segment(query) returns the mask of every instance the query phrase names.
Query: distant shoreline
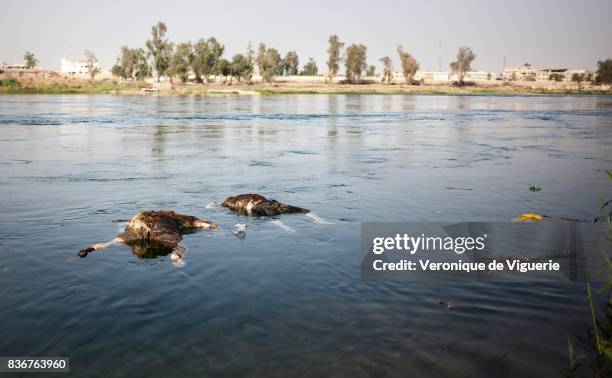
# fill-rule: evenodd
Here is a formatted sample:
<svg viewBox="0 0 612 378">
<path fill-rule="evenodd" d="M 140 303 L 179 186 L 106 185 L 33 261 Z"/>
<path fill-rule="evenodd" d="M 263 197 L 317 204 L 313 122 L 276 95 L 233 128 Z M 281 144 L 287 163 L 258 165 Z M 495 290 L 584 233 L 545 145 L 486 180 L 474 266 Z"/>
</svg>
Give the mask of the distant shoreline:
<svg viewBox="0 0 612 378">
<path fill-rule="evenodd" d="M 269 84 L 258 83 L 249 85 L 243 84 L 226 85 L 219 83 L 198 84 L 194 83 L 182 84 L 175 84 L 163 83 L 154 85 L 137 82 L 130 82 L 121 84 L 113 80 L 103 80 L 91 82 L 86 80 L 48 81 L 37 82 L 0 79 L 0 94 L 107 94 L 130 95 L 276 95 L 299 94 L 350 94 L 405 95 L 612 95 L 612 90 L 595 89 L 591 87 L 582 89 L 531 87 L 510 83 L 478 84 L 459 87 L 448 84 L 427 84 L 423 85 L 387 84 L 374 83 L 366 84 L 340 84 L 276 82 Z"/>
</svg>

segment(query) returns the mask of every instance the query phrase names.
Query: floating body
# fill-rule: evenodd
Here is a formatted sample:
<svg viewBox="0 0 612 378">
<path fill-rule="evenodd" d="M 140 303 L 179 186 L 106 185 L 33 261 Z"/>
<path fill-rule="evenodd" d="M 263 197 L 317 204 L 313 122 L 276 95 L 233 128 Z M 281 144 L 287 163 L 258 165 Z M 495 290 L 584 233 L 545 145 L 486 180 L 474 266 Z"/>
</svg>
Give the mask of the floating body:
<svg viewBox="0 0 612 378">
<path fill-rule="evenodd" d="M 258 194 L 243 194 L 226 198 L 222 205 L 222 206 L 245 215 L 254 216 L 272 216 L 293 213 L 309 213 L 310 210 L 302 208 L 281 203 L 275 200 L 269 200 L 263 196 Z"/>
<path fill-rule="evenodd" d="M 135 254 L 142 257 L 146 257 L 172 253 L 171 258 L 174 262 L 180 261 L 186 249 L 179 244 L 182 239 L 182 235 L 198 229 L 217 228 L 215 224 L 209 221 L 202 220 L 196 217 L 177 213 L 170 211 L 161 210 L 140 212 L 133 216 L 123 232 L 110 242 L 95 244 L 88 248 L 82 250 L 77 253 L 80 257 L 85 257 L 91 252 L 102 249 L 115 244 L 127 244 L 131 246 Z"/>
</svg>

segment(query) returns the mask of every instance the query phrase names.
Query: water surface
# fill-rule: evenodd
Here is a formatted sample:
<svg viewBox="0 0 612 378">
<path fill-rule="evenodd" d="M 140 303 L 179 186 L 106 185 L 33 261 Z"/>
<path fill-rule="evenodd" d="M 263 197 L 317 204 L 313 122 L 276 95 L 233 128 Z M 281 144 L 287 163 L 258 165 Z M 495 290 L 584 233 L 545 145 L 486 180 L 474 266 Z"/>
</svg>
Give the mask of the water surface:
<svg viewBox="0 0 612 378">
<path fill-rule="evenodd" d="M 0 355 L 70 355 L 72 372 L 89 376 L 263 375 L 285 377 L 290 375 L 399 376 L 491 376 L 505 370 L 508 376 L 558 376 L 564 373 L 568 332 L 579 331 L 588 319 L 583 284 L 547 285 L 366 283 L 360 280 L 359 223 L 369 221 L 508 221 L 526 211 L 590 220 L 599 212 L 598 189 L 610 196 L 612 189 L 599 169 L 612 167 L 612 98 L 580 96 L 432 96 L 326 95 L 182 97 L 158 96 L 0 96 Z M 139 210 L 166 208 L 212 220 L 221 226 L 219 230 L 186 235 L 186 267 L 177 270 L 166 256 L 144 260 L 132 254 L 128 246 L 116 246 L 81 259 L 74 252 L 92 243 L 111 240 L 121 229 L 111 220 L 128 218 Z M 301 215 L 288 215 L 274 220 L 243 217 L 212 205 L 230 195 L 252 191 L 310 209 L 329 224 Z M 248 224 L 247 238 L 241 240 L 230 233 L 235 223 Z M 450 312 L 437 304 L 443 297 L 459 304 Z M 528 192 L 532 182 L 544 187 L 541 193 Z"/>
</svg>

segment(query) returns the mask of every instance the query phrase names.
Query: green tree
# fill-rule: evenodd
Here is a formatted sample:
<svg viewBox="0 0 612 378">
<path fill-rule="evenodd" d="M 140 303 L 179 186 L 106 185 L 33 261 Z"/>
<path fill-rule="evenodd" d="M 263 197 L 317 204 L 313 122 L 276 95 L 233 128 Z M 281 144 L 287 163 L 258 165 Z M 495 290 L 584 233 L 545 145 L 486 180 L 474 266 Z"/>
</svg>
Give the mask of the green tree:
<svg viewBox="0 0 612 378">
<path fill-rule="evenodd" d="M 307 63 L 303 66 L 303 69 L 300 75 L 309 76 L 316 76 L 318 73 L 318 68 L 313 58 L 311 57 Z"/>
<path fill-rule="evenodd" d="M 126 78 L 121 66 L 117 63 L 111 69 L 111 74 L 115 77 L 120 77 L 124 79 L 126 79 Z"/>
<path fill-rule="evenodd" d="M 299 61 L 297 53 L 294 51 L 289 51 L 283 59 L 282 62 L 282 67 L 283 75 L 298 75 L 299 67 Z"/>
<path fill-rule="evenodd" d="M 366 70 L 366 76 L 375 76 L 376 74 L 376 69 L 375 65 L 369 65 Z"/>
<path fill-rule="evenodd" d="M 145 51 L 141 48 L 135 49 L 131 49 L 126 46 L 123 46 L 116 63 L 112 68 L 111 71 L 113 75 L 126 79 L 131 79 L 135 78 L 139 80 L 143 80 L 150 75 L 150 68 L 146 58 Z"/>
<path fill-rule="evenodd" d="M 133 78 L 134 70 L 134 65 L 132 53 L 132 50 L 126 46 L 122 46 L 119 57 L 117 59 L 116 64 L 112 67 L 111 72 L 114 76 L 120 77 L 124 79 L 129 79 Z"/>
<path fill-rule="evenodd" d="M 561 82 L 563 80 L 563 76 L 561 74 L 557 73 L 553 73 L 549 75 L 549 80 L 557 82 Z"/>
<path fill-rule="evenodd" d="M 25 62 L 26 67 L 29 69 L 35 68 L 36 66 L 39 62 L 38 60 L 32 52 L 28 51 L 26 51 L 23 56 L 23 58 Z"/>
<path fill-rule="evenodd" d="M 349 83 L 353 83 L 358 81 L 365 70 L 367 66 L 366 62 L 367 56 L 367 48 L 362 44 L 351 44 L 346 50 L 345 64 L 346 70 L 346 78 Z"/>
<path fill-rule="evenodd" d="M 262 77 L 262 81 L 268 82 L 272 82 L 275 75 L 282 71 L 282 60 L 280 55 L 276 49 L 272 48 L 267 48 L 265 44 L 261 43 L 258 50 L 257 62 L 259 73 Z"/>
<path fill-rule="evenodd" d="M 471 64 L 476 57 L 476 56 L 469 47 L 460 47 L 457 54 L 456 61 L 450 63 L 450 67 L 454 73 L 458 74 L 459 79 L 458 81 L 459 85 L 463 85 L 464 81 L 465 73 L 471 70 Z"/>
<path fill-rule="evenodd" d="M 267 56 L 270 61 L 271 66 L 275 68 L 273 72 L 273 76 L 281 76 L 285 75 L 285 70 L 284 61 L 277 49 L 271 48 L 269 48 L 267 52 Z M 275 64 L 274 63 L 277 59 L 278 57 L 278 62 L 279 63 Z"/>
<path fill-rule="evenodd" d="M 171 42 L 167 39 L 165 37 L 167 30 L 166 26 L 163 22 L 159 22 L 151 28 L 151 34 L 152 38 L 146 41 L 146 46 L 148 50 L 148 55 L 153 58 L 153 68 L 156 74 L 157 80 L 159 82 L 161 76 L 166 74 L 171 64 L 173 47 Z"/>
<path fill-rule="evenodd" d="M 134 71 L 133 73 L 135 79 L 143 81 L 146 78 L 151 76 L 151 68 L 147 60 L 145 50 L 141 48 L 131 50 L 134 67 Z"/>
<path fill-rule="evenodd" d="M 248 81 L 253 69 L 252 58 L 249 57 L 247 52 L 247 55 L 241 54 L 235 54 L 232 59 L 229 65 L 230 85 L 233 77 L 237 78 L 238 82 L 241 82 L 241 80 L 245 79 Z"/>
<path fill-rule="evenodd" d="M 90 80 L 93 81 L 96 75 L 101 72 L 100 68 L 97 65 L 97 60 L 96 56 L 94 52 L 89 50 L 85 50 L 84 54 L 86 59 L 86 63 Z"/>
<path fill-rule="evenodd" d="M 340 41 L 338 36 L 334 34 L 330 36 L 328 40 L 329 46 L 327 50 L 328 56 L 327 67 L 328 65 L 328 77 L 330 82 L 332 81 L 334 76 L 338 73 L 341 56 L 341 50 L 345 44 Z"/>
<path fill-rule="evenodd" d="M 414 76 L 419 68 L 419 65 L 416 59 L 409 53 L 404 51 L 402 46 L 400 45 L 397 50 L 402 68 L 402 72 L 407 84 L 412 85 L 414 80 Z"/>
<path fill-rule="evenodd" d="M 600 83 L 605 83 L 609 84 L 612 83 L 612 59 L 607 59 L 603 61 L 598 61 L 598 65 L 597 76 L 596 80 Z"/>
<path fill-rule="evenodd" d="M 571 78 L 573 82 L 577 83 L 578 89 L 579 90 L 581 90 L 581 83 L 585 81 L 586 76 L 585 73 L 573 73 L 572 77 Z"/>
<path fill-rule="evenodd" d="M 168 71 L 171 78 L 175 75 L 179 77 L 184 84 L 188 79 L 189 72 L 190 68 L 190 63 L 193 58 L 192 46 L 190 42 L 178 44 L 172 57 L 171 63 Z"/>
<path fill-rule="evenodd" d="M 392 61 L 390 57 L 386 56 L 380 59 L 380 60 L 383 64 L 383 69 L 382 82 L 385 83 L 385 81 L 388 85 L 391 81 L 392 79 Z"/>
<path fill-rule="evenodd" d="M 196 81 L 207 83 L 210 76 L 214 74 L 220 74 L 219 70 L 220 66 L 219 63 L 225 49 L 224 45 L 218 42 L 215 37 L 211 37 L 206 40 L 201 39 L 196 42 L 193 47 L 193 53 L 191 61 L 191 67 L 196 77 Z"/>
<path fill-rule="evenodd" d="M 254 60 L 254 52 L 252 48 L 251 42 L 249 42 L 247 47 L 247 51 L 246 55 L 248 64 L 245 68 L 244 75 L 244 79 L 247 83 L 252 84 L 252 78 L 254 70 L 255 63 Z"/>
<path fill-rule="evenodd" d="M 228 60 L 224 58 L 220 58 L 215 68 L 216 74 L 223 77 L 223 84 L 227 83 L 227 78 L 231 76 L 232 72 L 232 69 L 231 64 Z"/>
<path fill-rule="evenodd" d="M 260 43 L 258 47 L 258 51 L 256 59 L 257 66 L 258 68 L 259 74 L 262 78 L 262 81 L 264 81 L 263 77 L 263 72 L 266 67 L 266 52 L 267 48 L 265 44 L 264 43 Z"/>
</svg>

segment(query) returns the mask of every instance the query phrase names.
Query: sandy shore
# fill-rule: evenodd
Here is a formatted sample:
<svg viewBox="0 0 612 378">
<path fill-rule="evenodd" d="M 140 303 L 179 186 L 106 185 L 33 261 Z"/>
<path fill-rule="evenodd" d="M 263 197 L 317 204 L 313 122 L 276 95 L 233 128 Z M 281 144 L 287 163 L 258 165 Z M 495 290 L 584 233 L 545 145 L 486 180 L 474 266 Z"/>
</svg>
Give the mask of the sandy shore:
<svg viewBox="0 0 612 378">
<path fill-rule="evenodd" d="M 88 94 L 107 93 L 131 95 L 141 94 L 148 95 L 166 94 L 185 95 L 189 94 L 204 95 L 262 95 L 285 94 L 428 94 L 507 95 L 538 94 L 612 94 L 612 89 L 604 90 L 600 87 L 585 87 L 580 89 L 564 87 L 553 88 L 536 83 L 531 84 L 495 81 L 460 87 L 447 84 L 426 84 L 422 85 L 388 84 L 375 83 L 371 84 L 334 84 L 277 81 L 270 84 L 258 83 L 253 84 L 235 83 L 231 85 L 218 83 L 199 84 L 195 83 L 179 84 L 162 83 L 159 85 L 135 82 L 121 83 L 108 79 L 92 82 L 87 80 L 59 78 L 49 79 L 13 78 L 0 75 L 0 93 L 5 94 L 33 93 L 46 94 Z"/>
</svg>

